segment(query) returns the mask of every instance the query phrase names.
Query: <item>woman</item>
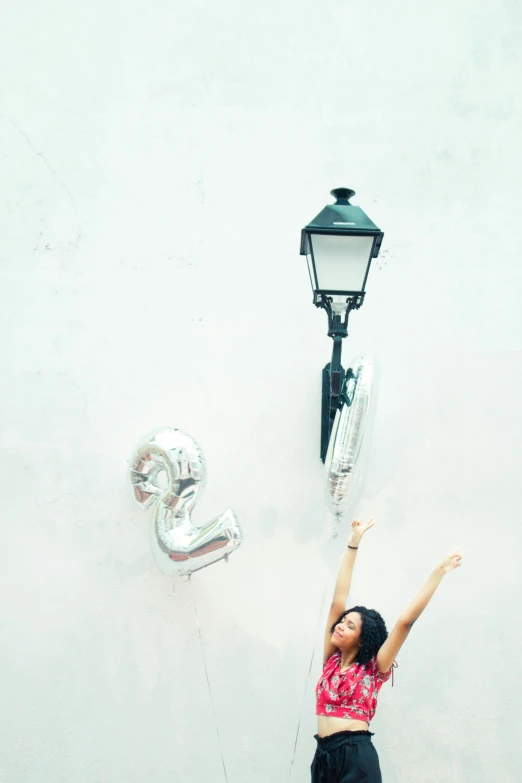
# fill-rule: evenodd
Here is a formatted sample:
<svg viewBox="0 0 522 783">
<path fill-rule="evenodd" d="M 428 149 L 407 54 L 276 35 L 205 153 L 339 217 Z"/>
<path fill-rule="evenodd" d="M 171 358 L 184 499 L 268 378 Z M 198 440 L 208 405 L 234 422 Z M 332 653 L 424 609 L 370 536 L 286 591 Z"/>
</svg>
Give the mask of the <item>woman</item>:
<svg viewBox="0 0 522 783">
<path fill-rule="evenodd" d="M 318 722 L 317 747 L 311 770 L 313 783 L 381 783 L 382 779 L 377 753 L 372 743 L 369 724 L 375 713 L 378 692 L 383 684 L 390 678 L 395 659 L 413 625 L 425 608 L 445 575 L 461 565 L 462 556 L 454 551 L 438 564 L 419 593 L 399 618 L 389 636 L 380 613 L 361 606 L 345 609 L 358 547 L 364 535 L 375 523 L 372 518 L 368 523 L 352 522 L 351 536 L 339 572 L 328 618 L 324 642 L 323 672 L 316 689 Z"/>
</svg>

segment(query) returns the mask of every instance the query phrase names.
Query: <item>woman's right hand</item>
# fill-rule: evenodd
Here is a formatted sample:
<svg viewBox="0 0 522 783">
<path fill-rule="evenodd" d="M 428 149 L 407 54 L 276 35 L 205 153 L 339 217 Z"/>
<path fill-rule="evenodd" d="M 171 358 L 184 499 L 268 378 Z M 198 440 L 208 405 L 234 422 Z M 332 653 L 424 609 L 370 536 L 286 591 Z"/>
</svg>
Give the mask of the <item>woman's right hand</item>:
<svg viewBox="0 0 522 783">
<path fill-rule="evenodd" d="M 372 516 L 368 522 L 363 522 L 355 520 L 351 523 L 351 533 L 348 544 L 351 546 L 358 546 L 364 534 L 372 527 L 376 524 Z"/>
</svg>

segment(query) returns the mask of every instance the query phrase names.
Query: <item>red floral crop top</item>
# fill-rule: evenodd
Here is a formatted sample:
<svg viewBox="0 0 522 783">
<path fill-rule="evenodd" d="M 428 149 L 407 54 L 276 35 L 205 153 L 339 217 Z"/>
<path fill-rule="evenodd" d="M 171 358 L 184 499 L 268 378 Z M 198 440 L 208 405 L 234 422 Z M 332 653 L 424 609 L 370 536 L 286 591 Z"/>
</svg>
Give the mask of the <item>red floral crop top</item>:
<svg viewBox="0 0 522 783">
<path fill-rule="evenodd" d="M 337 650 L 328 659 L 324 665 L 322 674 L 316 689 L 316 714 L 353 720 L 360 720 L 369 723 L 375 715 L 378 693 L 384 682 L 389 679 L 396 664 L 386 673 L 379 672 L 376 656 L 365 664 L 354 663 L 344 671 L 340 671 L 341 651 Z"/>
</svg>

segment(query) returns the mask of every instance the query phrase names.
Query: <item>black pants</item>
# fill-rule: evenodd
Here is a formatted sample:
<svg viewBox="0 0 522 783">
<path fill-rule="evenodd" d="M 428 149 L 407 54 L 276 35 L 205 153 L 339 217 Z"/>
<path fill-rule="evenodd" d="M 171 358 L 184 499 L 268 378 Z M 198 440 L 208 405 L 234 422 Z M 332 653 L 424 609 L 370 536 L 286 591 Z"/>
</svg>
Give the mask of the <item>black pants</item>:
<svg viewBox="0 0 522 783">
<path fill-rule="evenodd" d="M 323 738 L 316 735 L 317 747 L 311 768 L 311 783 L 382 783 L 381 773 L 378 756 L 371 739 L 373 735 L 370 731 L 342 731 Z"/>
</svg>

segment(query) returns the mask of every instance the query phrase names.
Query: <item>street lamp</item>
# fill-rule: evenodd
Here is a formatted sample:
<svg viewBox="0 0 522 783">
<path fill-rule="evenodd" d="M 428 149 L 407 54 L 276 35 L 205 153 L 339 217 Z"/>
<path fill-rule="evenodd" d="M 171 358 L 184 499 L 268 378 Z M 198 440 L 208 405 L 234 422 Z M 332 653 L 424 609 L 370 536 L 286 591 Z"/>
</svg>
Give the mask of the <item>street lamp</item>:
<svg viewBox="0 0 522 783">
<path fill-rule="evenodd" d="M 348 320 L 351 310 L 359 309 L 364 301 L 366 283 L 372 259 L 378 256 L 383 234 L 360 208 L 349 203 L 355 193 L 352 189 L 338 188 L 330 192 L 336 200 L 335 204 L 326 206 L 313 221 L 302 230 L 300 254 L 306 255 L 315 305 L 326 310 L 328 315 L 328 335 L 333 338 L 332 360 L 323 370 L 322 414 L 321 429 L 321 460 L 325 461 L 330 435 L 336 411 L 342 404 L 342 393 L 345 375 L 351 376 L 351 370 L 345 372 L 341 364 L 342 340 L 348 333 Z"/>
</svg>

